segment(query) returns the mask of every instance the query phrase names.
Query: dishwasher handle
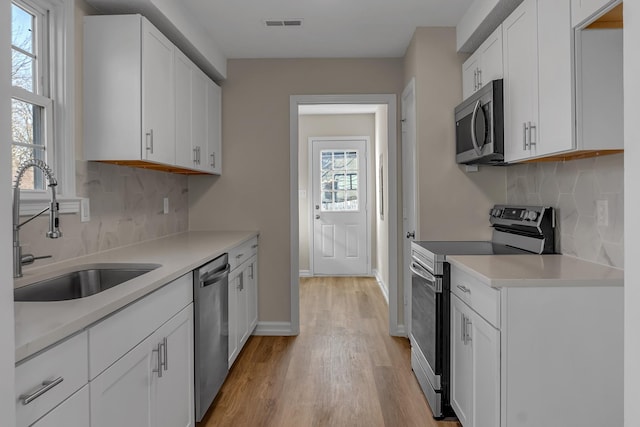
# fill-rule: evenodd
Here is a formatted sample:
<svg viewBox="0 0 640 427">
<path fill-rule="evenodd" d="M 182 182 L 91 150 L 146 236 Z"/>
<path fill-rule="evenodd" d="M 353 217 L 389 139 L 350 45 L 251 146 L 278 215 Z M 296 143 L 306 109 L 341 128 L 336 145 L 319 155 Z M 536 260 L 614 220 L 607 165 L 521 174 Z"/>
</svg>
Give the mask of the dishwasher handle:
<svg viewBox="0 0 640 427">
<path fill-rule="evenodd" d="M 222 280 L 229 275 L 230 269 L 230 264 L 227 264 L 226 268 L 222 271 L 209 273 L 204 276 L 200 278 L 199 283 L 200 281 L 200 287 L 206 287 L 214 284 Z"/>
</svg>

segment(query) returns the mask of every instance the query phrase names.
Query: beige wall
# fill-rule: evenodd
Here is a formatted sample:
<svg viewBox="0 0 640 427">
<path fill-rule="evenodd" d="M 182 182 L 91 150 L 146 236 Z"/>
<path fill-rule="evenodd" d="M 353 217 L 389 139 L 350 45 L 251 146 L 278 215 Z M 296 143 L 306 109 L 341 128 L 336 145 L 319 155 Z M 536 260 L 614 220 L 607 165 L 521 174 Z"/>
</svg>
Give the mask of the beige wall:
<svg viewBox="0 0 640 427">
<path fill-rule="evenodd" d="M 310 240 L 311 226 L 309 209 L 313 195 L 309 174 L 309 137 L 332 137 L 361 136 L 369 138 L 369 144 L 367 148 L 369 162 L 367 166 L 372 173 L 374 153 L 375 114 L 349 114 L 347 115 L 299 115 L 299 134 L 298 173 L 299 177 L 298 188 L 306 191 L 306 197 L 299 196 L 299 265 L 300 271 L 310 271 Z M 371 184 L 368 189 L 369 206 L 375 206 L 375 187 Z M 374 260 L 375 248 L 375 236 L 372 232 L 371 256 Z M 373 223 L 370 219 L 371 229 L 374 230 Z"/>
<path fill-rule="evenodd" d="M 253 59 L 249 60 L 230 60 L 228 64 L 228 78 L 223 84 L 223 174 L 220 178 L 189 177 L 189 227 L 194 230 L 205 229 L 260 229 L 260 250 L 259 319 L 263 321 L 286 322 L 290 321 L 290 293 L 291 289 L 290 260 L 289 147 L 289 104 L 291 95 L 320 94 L 400 94 L 402 89 L 402 59 Z"/>
<path fill-rule="evenodd" d="M 405 58 L 405 85 L 415 76 L 416 91 L 417 179 L 419 240 L 475 240 L 490 239 L 491 235 L 487 214 L 492 204 L 504 202 L 506 197 L 506 170 L 499 167 L 480 167 L 480 172 L 466 173 L 464 167 L 455 164 L 455 132 L 453 114 L 455 106 L 461 102 L 461 65 L 466 56 L 457 54 L 455 28 L 417 28 Z"/>
</svg>

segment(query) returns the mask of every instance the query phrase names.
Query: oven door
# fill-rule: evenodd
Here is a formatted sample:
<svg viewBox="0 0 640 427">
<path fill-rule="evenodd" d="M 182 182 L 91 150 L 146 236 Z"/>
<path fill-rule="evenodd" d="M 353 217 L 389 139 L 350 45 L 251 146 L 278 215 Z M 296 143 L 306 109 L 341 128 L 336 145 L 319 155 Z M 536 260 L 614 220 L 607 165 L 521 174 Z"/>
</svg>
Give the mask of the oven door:
<svg viewBox="0 0 640 427">
<path fill-rule="evenodd" d="M 435 391 L 441 391 L 443 336 L 443 317 L 442 278 L 435 276 L 413 259 L 410 267 L 412 275 L 411 316 L 411 341 L 418 351 L 418 357 L 426 363 L 425 369 L 428 379 Z"/>
</svg>

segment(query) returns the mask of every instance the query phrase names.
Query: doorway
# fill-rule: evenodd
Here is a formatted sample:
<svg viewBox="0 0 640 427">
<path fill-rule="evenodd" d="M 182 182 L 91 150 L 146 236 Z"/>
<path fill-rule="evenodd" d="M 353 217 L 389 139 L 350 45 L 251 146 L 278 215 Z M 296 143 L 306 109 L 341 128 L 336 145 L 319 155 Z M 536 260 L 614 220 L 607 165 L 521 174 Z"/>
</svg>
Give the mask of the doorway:
<svg viewBox="0 0 640 427">
<path fill-rule="evenodd" d="M 311 275 L 331 275 L 370 276 L 371 232 L 369 225 L 368 180 L 368 137 L 316 137 L 309 139 L 310 146 L 311 202 L 310 210 L 312 229 L 310 244 L 310 265 Z"/>
<path fill-rule="evenodd" d="M 306 221 L 299 214 L 299 202 L 301 197 L 312 197 L 303 193 L 299 186 L 299 111 L 301 107 L 312 106 L 360 105 L 367 106 L 375 106 L 376 124 L 376 134 L 380 141 L 384 141 L 384 155 L 379 157 L 374 152 L 375 160 L 373 170 L 385 179 L 379 182 L 384 185 L 384 204 L 371 205 L 371 209 L 375 214 L 377 231 L 375 235 L 383 240 L 382 248 L 378 247 L 377 255 L 385 261 L 386 269 L 382 275 L 387 279 L 381 287 L 388 301 L 389 315 L 389 331 L 390 335 L 406 336 L 404 320 L 397 315 L 401 313 L 404 297 L 398 294 L 398 260 L 397 183 L 397 121 L 397 103 L 395 94 L 383 94 L 379 95 L 294 95 L 290 97 L 290 198 L 291 296 L 291 332 L 295 334 L 299 333 L 299 307 L 300 243 L 300 221 Z"/>
</svg>

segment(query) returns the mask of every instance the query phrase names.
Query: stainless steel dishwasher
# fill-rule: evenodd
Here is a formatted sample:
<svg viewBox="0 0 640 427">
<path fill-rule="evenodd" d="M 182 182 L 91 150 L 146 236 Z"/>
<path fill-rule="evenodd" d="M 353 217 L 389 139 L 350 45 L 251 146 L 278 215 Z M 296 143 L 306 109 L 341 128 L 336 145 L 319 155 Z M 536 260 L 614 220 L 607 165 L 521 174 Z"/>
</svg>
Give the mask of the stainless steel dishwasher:
<svg viewBox="0 0 640 427">
<path fill-rule="evenodd" d="M 225 380 L 228 373 L 228 279 L 230 268 L 228 261 L 228 254 L 224 254 L 194 271 L 194 282 L 193 286 L 194 302 L 194 316 L 195 398 L 195 409 L 196 421 L 201 421 Z"/>
</svg>

